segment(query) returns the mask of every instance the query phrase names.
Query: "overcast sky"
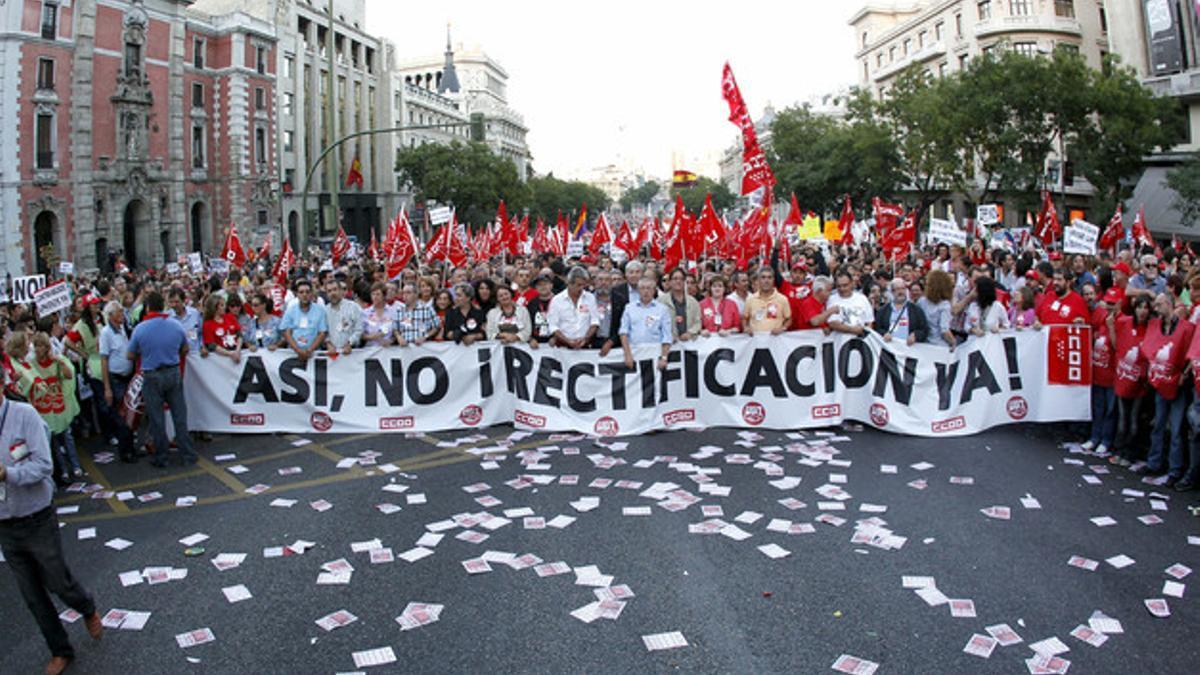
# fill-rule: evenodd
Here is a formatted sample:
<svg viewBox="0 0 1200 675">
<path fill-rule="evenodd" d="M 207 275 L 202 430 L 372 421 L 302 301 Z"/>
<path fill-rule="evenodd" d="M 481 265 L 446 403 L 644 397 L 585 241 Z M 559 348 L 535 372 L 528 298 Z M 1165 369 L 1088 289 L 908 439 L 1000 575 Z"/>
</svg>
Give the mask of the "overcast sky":
<svg viewBox="0 0 1200 675">
<path fill-rule="evenodd" d="M 672 153 L 695 158 L 727 147 L 738 137 L 720 93 L 721 68 L 728 59 L 755 118 L 769 102 L 778 109 L 809 98 L 839 91 L 856 82 L 853 35 L 846 22 L 861 2 L 805 0 L 771 3 L 690 3 L 619 0 L 597 3 L 536 0 L 509 1 L 449 0 L 440 3 L 367 0 L 368 29 L 396 43 L 400 59 L 444 51 L 446 22 L 451 22 L 454 42 L 480 46 L 509 72 L 509 103 L 526 118 L 535 171 L 569 175 L 607 164 L 630 164 L 660 177 L 671 171 Z"/>
</svg>

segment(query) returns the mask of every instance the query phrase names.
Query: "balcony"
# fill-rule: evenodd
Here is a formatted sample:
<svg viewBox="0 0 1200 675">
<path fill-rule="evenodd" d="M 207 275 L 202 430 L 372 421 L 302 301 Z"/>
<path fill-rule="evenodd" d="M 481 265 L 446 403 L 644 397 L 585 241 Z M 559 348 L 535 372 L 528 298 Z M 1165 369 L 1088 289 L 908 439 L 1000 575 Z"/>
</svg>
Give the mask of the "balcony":
<svg viewBox="0 0 1200 675">
<path fill-rule="evenodd" d="M 877 82 L 889 79 L 912 64 L 925 62 L 946 55 L 947 51 L 946 43 L 942 41 L 937 41 L 920 48 L 914 52 L 872 72 L 872 78 Z"/>
<path fill-rule="evenodd" d="M 1077 19 L 1046 15 L 1029 15 L 1027 16 L 1014 16 L 996 17 L 977 23 L 974 28 L 974 34 L 976 38 L 980 38 L 1011 33 L 1050 33 L 1082 37 L 1082 28 L 1080 23 Z"/>
<path fill-rule="evenodd" d="M 1171 75 L 1148 78 L 1143 80 L 1143 85 L 1156 95 L 1164 95 L 1189 101 L 1200 99 L 1200 70 L 1190 70 L 1185 72 Z"/>
</svg>

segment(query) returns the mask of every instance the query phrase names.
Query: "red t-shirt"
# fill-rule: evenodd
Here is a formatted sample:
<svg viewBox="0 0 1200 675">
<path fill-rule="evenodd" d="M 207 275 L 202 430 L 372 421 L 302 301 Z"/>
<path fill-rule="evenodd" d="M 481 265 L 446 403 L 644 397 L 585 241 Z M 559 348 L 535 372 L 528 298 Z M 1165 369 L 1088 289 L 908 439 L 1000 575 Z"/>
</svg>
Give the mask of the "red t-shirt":
<svg viewBox="0 0 1200 675">
<path fill-rule="evenodd" d="M 811 295 L 811 281 L 797 285 L 792 284 L 789 280 L 783 280 L 779 288 L 780 293 L 792 300 L 800 301 Z M 793 304 L 793 309 L 796 307 Z"/>
<path fill-rule="evenodd" d="M 801 330 L 820 329 L 827 325 L 827 321 L 817 326 L 812 326 L 812 319 L 825 311 L 825 307 L 814 296 L 810 295 L 798 303 L 798 307 L 793 307 L 793 321 L 792 330 Z"/>
<path fill-rule="evenodd" d="M 224 349 L 231 350 L 237 348 L 237 341 L 240 334 L 240 326 L 235 316 L 231 313 L 227 313 L 218 319 L 204 321 L 203 327 L 203 340 L 205 345 L 216 345 Z"/>
<path fill-rule="evenodd" d="M 1089 314 L 1086 303 L 1080 295 L 1072 290 L 1065 297 L 1059 298 L 1054 292 L 1048 292 L 1043 295 L 1036 311 L 1039 322 L 1044 325 L 1067 324 L 1074 323 L 1076 319 L 1088 320 Z"/>
<path fill-rule="evenodd" d="M 735 332 L 741 332 L 741 319 L 737 303 L 727 297 L 723 297 L 718 307 L 711 298 L 706 298 L 700 303 L 701 321 L 702 329 L 714 333 L 724 330 Z"/>
<path fill-rule="evenodd" d="M 1147 327 L 1135 326 L 1133 316 L 1123 315 L 1117 318 L 1115 325 L 1116 338 L 1114 390 L 1118 397 L 1125 399 L 1135 399 L 1145 394 L 1145 384 L 1146 362 L 1141 353 L 1141 345 L 1147 333 Z"/>
<path fill-rule="evenodd" d="M 1186 357 L 1192 366 L 1194 376 L 1193 380 L 1198 393 L 1200 393 L 1200 376 L 1196 376 L 1195 373 L 1200 373 L 1200 331 L 1193 330 L 1193 337 L 1187 353 Z"/>
<path fill-rule="evenodd" d="M 1140 350 L 1144 359 L 1148 362 L 1147 379 L 1150 385 L 1166 400 L 1174 400 L 1178 393 L 1179 379 L 1186 362 L 1186 357 L 1192 341 L 1193 325 L 1186 320 L 1178 319 L 1174 331 L 1169 335 L 1163 335 L 1161 317 L 1155 317 L 1150 321 L 1146 336 L 1141 345 Z"/>
<path fill-rule="evenodd" d="M 1105 387 L 1110 387 L 1114 386 L 1115 372 L 1114 347 L 1110 339 L 1107 324 L 1107 312 L 1103 309 L 1098 307 L 1093 313 L 1091 323 L 1093 334 L 1092 366 L 1093 370 L 1093 385 Z"/>
</svg>

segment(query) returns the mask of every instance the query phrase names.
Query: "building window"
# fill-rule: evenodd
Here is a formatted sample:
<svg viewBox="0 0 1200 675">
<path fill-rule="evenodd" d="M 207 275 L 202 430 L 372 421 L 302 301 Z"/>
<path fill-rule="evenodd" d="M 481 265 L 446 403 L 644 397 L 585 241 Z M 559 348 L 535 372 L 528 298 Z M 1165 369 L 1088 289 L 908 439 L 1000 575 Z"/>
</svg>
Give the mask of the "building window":
<svg viewBox="0 0 1200 675">
<path fill-rule="evenodd" d="M 196 82 L 192 84 L 192 108 L 204 108 L 204 88 L 202 83 Z"/>
<path fill-rule="evenodd" d="M 862 34 L 861 44 L 864 49 L 868 46 L 868 34 L 865 30 Z"/>
<path fill-rule="evenodd" d="M 53 40 L 57 38 L 58 3 L 46 1 L 42 4 L 41 37 L 44 39 Z"/>
<path fill-rule="evenodd" d="M 927 43 L 928 37 L 928 31 L 919 31 L 918 38 L 918 49 L 924 49 Z"/>
<path fill-rule="evenodd" d="M 141 74 L 141 45 L 134 43 L 126 43 L 125 48 L 125 73 L 127 77 L 134 78 L 139 78 Z"/>
<path fill-rule="evenodd" d="M 266 140 L 266 130 L 261 127 L 255 128 L 255 160 L 258 165 L 263 166 L 267 163 Z"/>
<path fill-rule="evenodd" d="M 284 62 L 284 77 L 291 80 L 294 76 L 295 66 L 295 57 L 290 55 L 285 57 Z"/>
<path fill-rule="evenodd" d="M 963 29 L 962 14 L 955 14 L 955 20 L 956 38 L 961 39 L 963 36 Z"/>
<path fill-rule="evenodd" d="M 963 54 L 959 56 L 959 70 L 965 70 L 968 68 L 969 60 L 969 54 Z"/>
<path fill-rule="evenodd" d="M 205 69 L 205 55 L 206 43 L 203 39 L 195 38 L 193 46 L 193 64 L 196 69 Z"/>
<path fill-rule="evenodd" d="M 267 50 L 260 46 L 255 46 L 256 64 L 256 72 L 259 74 L 266 74 L 267 68 L 266 64 L 267 62 Z"/>
<path fill-rule="evenodd" d="M 1080 49 L 1078 45 L 1071 44 L 1067 43 L 1059 43 L 1054 47 L 1067 53 L 1078 55 L 1080 53 Z"/>
<path fill-rule="evenodd" d="M 947 62 L 942 62 L 938 64 L 937 70 L 938 68 L 937 73 L 939 77 L 944 77 L 947 73 L 947 69 L 948 65 Z"/>
<path fill-rule="evenodd" d="M 257 211 L 257 224 L 259 228 L 266 228 L 268 224 L 268 214 L 267 210 L 261 209 Z"/>
<path fill-rule="evenodd" d="M 290 116 L 294 115 L 294 105 L 295 95 L 291 92 L 285 92 L 283 103 L 283 115 Z"/>
<path fill-rule="evenodd" d="M 293 152 L 294 148 L 294 131 L 290 130 L 285 130 L 283 140 L 283 152 Z"/>
<path fill-rule="evenodd" d="M 55 87 L 54 66 L 54 60 L 52 59 L 43 57 L 38 59 L 37 82 L 37 89 L 47 91 L 53 91 Z"/>
<path fill-rule="evenodd" d="M 1031 0 L 1009 0 L 1009 8 L 1011 16 L 1027 16 L 1032 14 Z"/>
<path fill-rule="evenodd" d="M 194 125 L 192 131 L 192 168 L 201 170 L 205 168 L 205 138 L 204 127 L 200 125 Z"/>
<path fill-rule="evenodd" d="M 889 62 L 893 64 L 896 60 L 897 47 L 893 45 L 889 49 Z"/>
<path fill-rule="evenodd" d="M 863 75 L 863 79 L 865 80 L 869 78 L 869 64 L 867 60 L 862 61 Z"/>
<path fill-rule="evenodd" d="M 1037 44 L 1034 42 L 1015 42 L 1012 47 L 1015 52 L 1022 55 L 1031 57 L 1036 55 L 1037 51 Z"/>
<path fill-rule="evenodd" d="M 991 20 L 991 0 L 980 0 L 977 4 L 978 19 L 981 21 Z"/>
<path fill-rule="evenodd" d="M 912 51 L 911 46 L 912 48 L 912 39 L 908 38 L 903 41 L 903 52 L 904 56 L 908 56 Z"/>
<path fill-rule="evenodd" d="M 882 68 L 883 64 L 884 56 L 882 52 L 878 52 L 880 53 L 877 53 L 877 68 Z"/>
<path fill-rule="evenodd" d="M 368 47 L 365 50 L 364 62 L 366 71 L 371 74 L 374 74 L 374 50 Z"/>
<path fill-rule="evenodd" d="M 1107 32 L 1107 16 L 1106 11 L 1104 7 L 1099 7 L 1100 21 L 1101 32 Z"/>
<path fill-rule="evenodd" d="M 1074 0 L 1055 0 L 1055 5 L 1056 15 L 1060 17 L 1071 18 L 1075 18 Z"/>
<path fill-rule="evenodd" d="M 255 88 L 255 110 L 260 111 L 265 110 L 266 104 L 265 89 L 260 87 Z"/>
<path fill-rule="evenodd" d="M 934 32 L 936 37 L 934 38 L 936 42 L 942 42 L 944 35 L 944 22 L 939 21 L 935 26 Z"/>
<path fill-rule="evenodd" d="M 54 126 L 55 116 L 48 112 L 39 112 L 36 117 L 35 136 L 36 153 L 35 164 L 36 169 L 49 170 L 54 169 Z"/>
</svg>

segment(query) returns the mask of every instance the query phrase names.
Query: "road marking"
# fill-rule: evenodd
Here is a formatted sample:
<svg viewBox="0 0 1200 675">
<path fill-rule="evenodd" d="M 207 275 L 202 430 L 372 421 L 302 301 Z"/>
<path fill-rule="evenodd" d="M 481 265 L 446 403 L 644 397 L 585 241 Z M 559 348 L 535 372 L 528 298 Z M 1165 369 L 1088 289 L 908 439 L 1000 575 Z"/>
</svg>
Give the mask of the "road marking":
<svg viewBox="0 0 1200 675">
<path fill-rule="evenodd" d="M 85 471 L 89 474 L 93 481 L 103 486 L 107 490 L 112 490 L 110 483 L 98 467 L 93 461 L 89 453 L 77 453 L 80 462 Z M 130 513 L 131 511 L 126 504 L 120 500 L 116 499 L 115 494 L 116 490 L 113 490 L 114 496 L 105 500 L 108 505 L 114 512 L 123 513 Z"/>
<path fill-rule="evenodd" d="M 236 493 L 243 493 L 248 487 L 224 469 L 214 464 L 205 458 L 198 456 L 197 461 L 198 466 Z"/>
</svg>

